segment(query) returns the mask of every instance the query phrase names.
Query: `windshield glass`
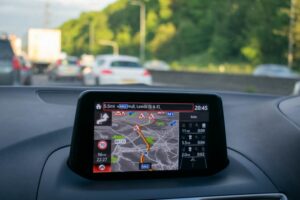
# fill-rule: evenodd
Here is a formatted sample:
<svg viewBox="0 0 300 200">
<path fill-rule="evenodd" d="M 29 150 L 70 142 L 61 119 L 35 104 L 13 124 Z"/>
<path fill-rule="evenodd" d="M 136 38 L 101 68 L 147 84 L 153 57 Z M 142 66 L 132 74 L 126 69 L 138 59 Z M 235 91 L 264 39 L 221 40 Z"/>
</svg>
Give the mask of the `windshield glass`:
<svg viewBox="0 0 300 200">
<path fill-rule="evenodd" d="M 6 60 L 11 60 L 13 56 L 13 54 L 10 44 L 8 40 L 1 40 L 0 38 L 0 62 Z"/>
<path fill-rule="evenodd" d="M 78 62 L 77 58 L 68 58 L 66 61 L 65 59 L 66 65 L 77 65 L 78 63 Z"/>
<path fill-rule="evenodd" d="M 98 67 L 99 66 L 103 66 L 105 62 L 105 60 L 104 59 L 100 59 L 96 61 Z"/>
<path fill-rule="evenodd" d="M 91 0 L 43 0 L 20 3 L 20 0 L 5 0 L 0 6 L 0 63 L 9 56 L 25 56 L 30 64 L 32 73 L 21 73 L 20 80 L 30 78 L 33 85 L 68 86 L 86 86 L 97 87 L 101 85 L 138 84 L 175 87 L 185 87 L 217 91 L 232 91 L 252 93 L 260 93 L 280 95 L 291 95 L 294 90 L 294 86 L 300 79 L 300 0 L 275 1 L 271 0 L 160 0 L 103 0 L 99 1 Z M 126 75 L 131 76 L 130 81 L 118 72 L 112 73 L 96 69 L 98 67 L 127 67 Z M 52 70 L 59 62 L 80 67 L 81 70 L 70 70 L 62 75 L 56 70 Z M 146 73 L 140 73 L 140 77 L 130 68 L 144 68 Z M 133 58 L 137 62 L 130 62 L 122 58 Z M 12 82 L 18 82 L 22 85 L 22 81 L 8 81 L 7 85 Z M 114 62 L 106 62 L 107 58 L 111 60 L 118 60 Z M 101 78 L 109 74 L 110 78 Z M 8 47 L 10 42 L 13 52 Z M 271 66 L 280 66 L 275 68 Z"/>
<path fill-rule="evenodd" d="M 122 67 L 137 68 L 141 68 L 141 65 L 140 64 L 136 62 L 124 61 L 114 61 L 111 63 L 111 67 Z"/>
</svg>

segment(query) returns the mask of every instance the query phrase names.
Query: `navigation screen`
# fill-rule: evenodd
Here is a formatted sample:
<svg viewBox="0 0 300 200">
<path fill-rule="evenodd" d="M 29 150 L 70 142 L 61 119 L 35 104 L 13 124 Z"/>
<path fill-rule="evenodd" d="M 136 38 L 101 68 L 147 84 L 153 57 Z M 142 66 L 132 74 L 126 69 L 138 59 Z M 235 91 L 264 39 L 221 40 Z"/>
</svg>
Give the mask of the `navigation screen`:
<svg viewBox="0 0 300 200">
<path fill-rule="evenodd" d="M 206 150 L 206 137 L 208 132 L 209 116 L 209 104 L 181 103 L 174 103 L 120 102 L 95 102 L 94 123 L 94 146 L 93 173 L 127 172 L 150 171 L 163 171 L 194 170 L 207 169 Z"/>
</svg>

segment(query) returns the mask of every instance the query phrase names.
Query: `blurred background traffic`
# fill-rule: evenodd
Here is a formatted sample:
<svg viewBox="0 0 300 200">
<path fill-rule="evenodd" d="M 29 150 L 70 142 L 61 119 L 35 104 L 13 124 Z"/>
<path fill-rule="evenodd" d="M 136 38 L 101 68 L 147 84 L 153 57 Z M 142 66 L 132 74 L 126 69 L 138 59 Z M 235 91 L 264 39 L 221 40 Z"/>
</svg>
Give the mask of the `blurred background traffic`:
<svg viewBox="0 0 300 200">
<path fill-rule="evenodd" d="M 92 86 L 122 84 L 142 84 L 160 86 L 192 87 L 193 88 L 288 95 L 300 93 L 300 0 L 275 1 L 271 0 L 233 0 L 229 1 L 207 0 L 100 0 L 73 0 L 35 0 L 25 3 L 20 0 L 3 0 L 0 10 L 0 85 L 71 86 Z"/>
</svg>

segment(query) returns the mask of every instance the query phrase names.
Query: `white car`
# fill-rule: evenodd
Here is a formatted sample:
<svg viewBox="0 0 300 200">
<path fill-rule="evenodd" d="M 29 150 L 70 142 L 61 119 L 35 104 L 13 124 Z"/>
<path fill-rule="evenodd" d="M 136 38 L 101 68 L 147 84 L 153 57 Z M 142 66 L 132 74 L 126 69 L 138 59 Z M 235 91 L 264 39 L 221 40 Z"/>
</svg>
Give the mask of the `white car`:
<svg viewBox="0 0 300 200">
<path fill-rule="evenodd" d="M 87 54 L 83 54 L 81 57 L 80 61 L 80 65 L 83 67 L 91 67 L 95 61 L 95 57 L 92 55 Z"/>
<path fill-rule="evenodd" d="M 297 81 L 294 86 L 293 93 L 293 95 L 300 95 L 300 81 Z"/>
<path fill-rule="evenodd" d="M 97 56 L 93 65 L 91 68 L 88 67 L 83 70 L 83 85 L 92 85 L 113 84 L 143 84 L 152 85 L 152 77 L 148 70 L 144 69 L 141 65 L 138 58 L 129 56 L 113 55 L 104 55 L 100 56 Z"/>
<path fill-rule="evenodd" d="M 294 72 L 289 68 L 287 66 L 275 64 L 264 64 L 256 67 L 255 71 L 253 73 L 254 76 L 263 76 L 270 77 L 287 78 L 299 78 L 299 75 Z"/>
<path fill-rule="evenodd" d="M 53 80 L 70 79 L 76 79 L 80 80 L 82 78 L 81 71 L 81 67 L 79 61 L 76 57 L 70 56 L 64 59 L 60 59 L 53 63 L 47 68 L 47 72 L 49 80 Z"/>
<path fill-rule="evenodd" d="M 144 67 L 147 69 L 151 70 L 164 71 L 169 71 L 170 69 L 170 67 L 166 62 L 158 60 L 150 60 L 152 61 L 148 61 L 144 63 Z"/>
</svg>

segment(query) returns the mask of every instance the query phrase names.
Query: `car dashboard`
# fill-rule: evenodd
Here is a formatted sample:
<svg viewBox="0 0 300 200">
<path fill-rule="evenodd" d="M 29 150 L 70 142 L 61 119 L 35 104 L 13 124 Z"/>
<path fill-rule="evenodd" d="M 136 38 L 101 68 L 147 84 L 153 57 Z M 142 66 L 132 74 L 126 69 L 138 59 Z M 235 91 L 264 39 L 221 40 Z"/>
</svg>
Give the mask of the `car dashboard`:
<svg viewBox="0 0 300 200">
<path fill-rule="evenodd" d="M 63 199 L 258 199 L 300 199 L 300 182 L 299 178 L 300 170 L 300 158 L 297 154 L 300 150 L 300 97 L 286 97 L 266 95 L 197 90 L 193 89 L 135 86 L 126 87 L 118 86 L 97 87 L 96 91 L 117 92 L 156 92 L 190 94 L 201 94 L 214 93 L 222 98 L 226 131 L 227 151 L 229 163 L 227 167 L 213 175 L 201 176 L 175 177 L 146 179 L 142 178 L 137 179 L 103 180 L 91 180 L 78 175 L 70 169 L 67 163 L 69 154 L 77 103 L 80 94 L 90 88 L 8 87 L 0 87 L 0 127 L 1 132 L 0 139 L 0 199 Z"/>
</svg>

